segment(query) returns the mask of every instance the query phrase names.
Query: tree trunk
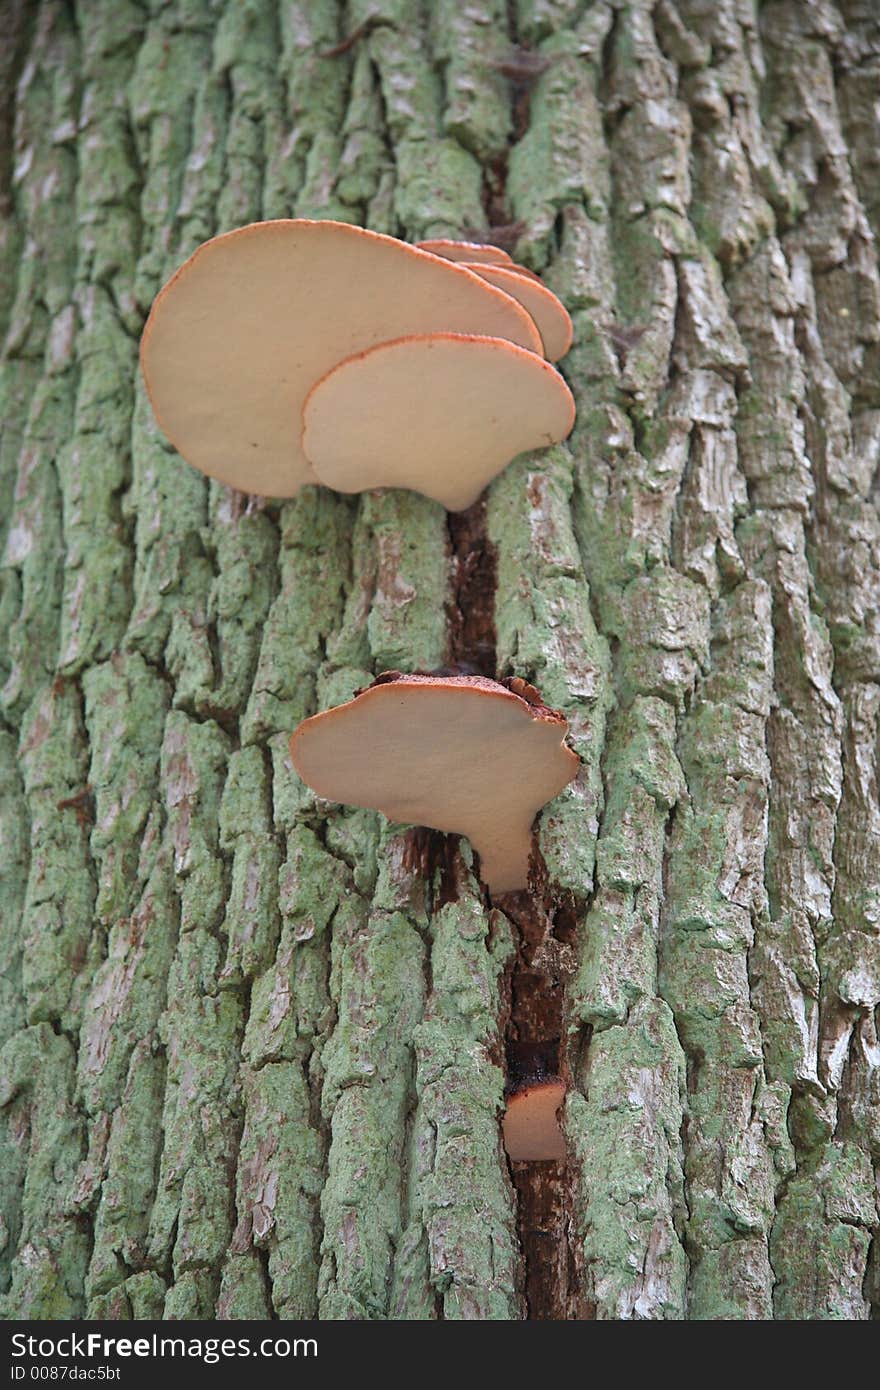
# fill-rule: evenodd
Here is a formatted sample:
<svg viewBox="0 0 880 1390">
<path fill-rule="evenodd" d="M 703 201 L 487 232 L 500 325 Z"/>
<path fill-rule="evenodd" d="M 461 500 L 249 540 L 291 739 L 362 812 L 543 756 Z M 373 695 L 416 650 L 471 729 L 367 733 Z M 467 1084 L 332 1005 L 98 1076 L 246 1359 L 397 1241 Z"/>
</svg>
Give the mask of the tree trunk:
<svg viewBox="0 0 880 1390">
<path fill-rule="evenodd" d="M 6 0 L 0 46 L 3 356 L 0 473 L 0 848 L 2 1286 L 7 1318 L 868 1318 L 880 1305 L 877 1190 L 880 1100 L 880 641 L 880 283 L 873 237 L 880 215 L 880 23 L 872 0 L 767 0 L 517 0 L 321 0 Z M 311 487 L 286 504 L 237 496 L 185 466 L 157 431 L 137 371 L 138 338 L 154 293 L 200 241 L 250 220 L 291 216 L 344 219 L 401 236 L 501 237 L 560 294 L 575 318 L 576 346 L 561 365 L 579 404 L 569 444 L 516 461 L 464 517 L 399 490 L 352 499 Z M 286 739 L 301 717 L 346 698 L 383 669 L 427 670 L 454 661 L 491 675 L 522 675 L 569 716 L 582 774 L 540 817 L 537 892 L 489 904 L 468 846 L 315 800 L 290 770 Z M 539 1047 L 566 1076 L 568 1164 L 507 1164 L 499 1138 L 506 1072 Z"/>
</svg>

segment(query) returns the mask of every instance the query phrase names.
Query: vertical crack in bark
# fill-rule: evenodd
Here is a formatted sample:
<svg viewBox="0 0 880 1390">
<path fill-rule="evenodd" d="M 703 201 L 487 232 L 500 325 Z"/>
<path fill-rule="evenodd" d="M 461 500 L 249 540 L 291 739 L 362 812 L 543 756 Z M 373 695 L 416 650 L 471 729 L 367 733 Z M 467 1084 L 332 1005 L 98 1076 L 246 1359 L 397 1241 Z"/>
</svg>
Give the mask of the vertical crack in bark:
<svg viewBox="0 0 880 1390">
<path fill-rule="evenodd" d="M 519 1162 L 512 1165 L 512 1176 L 517 1195 L 518 1218 L 517 1227 L 525 1265 L 525 1297 L 528 1320 L 570 1320 L 578 1315 L 572 1310 L 576 1279 L 571 1247 L 567 1237 L 570 1226 L 568 1203 L 570 1188 L 566 1163 L 544 1162 Z"/>
<path fill-rule="evenodd" d="M 562 904 L 550 903 L 546 883 L 535 898 L 526 892 L 504 896 L 503 909 L 515 931 L 518 947 L 508 984 L 510 1002 L 504 1037 L 504 1059 L 508 1094 L 527 1082 L 565 1073 L 561 1042 L 563 1034 L 564 983 L 569 967 L 569 915 Z M 511 1163 L 511 1174 L 517 1201 L 517 1230 L 523 1261 L 523 1292 L 529 1320 L 564 1320 L 587 1314 L 576 1309 L 578 1287 L 571 1244 L 571 1183 L 567 1163 L 548 1161 Z M 482 497 L 472 508 L 447 518 L 453 570 L 449 611 L 448 648 L 450 667 L 456 671 L 497 677 L 495 632 L 496 554 L 487 534 L 486 500 Z M 439 867 L 439 888 L 431 908 L 436 912 L 456 895 L 455 852 L 458 838 L 414 831 L 413 849 L 429 879 Z"/>
<path fill-rule="evenodd" d="M 562 1053 L 564 981 L 567 972 L 566 915 L 559 906 L 557 936 L 544 899 L 525 892 L 506 896 L 503 906 L 517 937 L 518 947 L 509 981 L 510 1006 L 504 1041 L 507 1093 L 528 1082 L 564 1073 Z M 565 1320 L 585 1314 L 575 1312 L 577 1287 L 571 1243 L 570 1178 L 566 1162 L 523 1161 L 510 1164 L 517 1205 L 517 1230 L 523 1261 L 523 1292 L 529 1320 Z M 453 570 L 449 611 L 448 655 L 453 670 L 496 678 L 495 606 L 496 590 L 496 554 L 487 534 L 486 500 L 484 496 L 467 511 L 449 515 L 448 524 Z M 430 880 L 439 867 L 439 889 L 431 908 L 436 912 L 456 894 L 454 864 L 457 838 L 426 831 L 413 833 L 413 848 Z"/>
<path fill-rule="evenodd" d="M 452 581 L 448 615 L 448 661 L 463 674 L 478 674 L 494 679 L 496 675 L 495 604 L 496 578 L 496 554 L 486 532 L 486 500 L 485 495 L 464 512 L 448 514 L 448 524 L 452 569 Z"/>
<path fill-rule="evenodd" d="M 564 985 L 571 968 L 570 946 L 563 940 L 567 918 L 561 903 L 550 903 L 546 871 L 541 863 L 539 892 L 505 895 L 499 905 L 511 924 L 518 947 L 506 983 L 507 1004 L 502 1043 L 507 1097 L 529 1082 L 567 1074 L 563 1050 Z M 578 1284 L 572 1247 L 571 1176 L 566 1161 L 511 1161 L 510 1170 L 517 1203 L 516 1224 L 522 1259 L 522 1291 L 528 1320 L 564 1320 L 590 1314 L 576 1307 Z M 448 526 L 453 569 L 448 636 L 448 658 L 456 669 L 498 678 L 495 621 L 498 558 L 487 533 L 487 506 L 485 496 L 464 513 L 449 515 Z M 516 4 L 508 3 L 509 51 L 490 64 L 509 85 L 511 127 L 508 143 L 484 169 L 483 202 L 489 231 L 464 228 L 466 236 L 481 236 L 511 252 L 525 225 L 513 220 L 506 193 L 510 152 L 528 133 L 533 84 L 554 60 L 519 44 Z M 441 877 L 441 893 L 451 878 L 448 872 Z M 553 917 L 559 919 L 555 935 Z"/>
<path fill-rule="evenodd" d="M 518 935 L 518 947 L 509 978 L 509 1015 L 505 1032 L 506 1096 L 512 1096 L 520 1087 L 555 1078 L 568 1079 L 568 1065 L 562 1042 L 565 1030 L 565 985 L 571 966 L 571 950 L 564 913 L 554 924 L 542 897 L 522 893 L 507 896 L 503 905 Z M 571 1178 L 567 1161 L 511 1161 L 510 1168 L 517 1199 L 517 1230 L 523 1259 L 523 1290 L 528 1320 L 568 1320 L 590 1316 L 590 1310 L 579 1304 L 579 1286 L 572 1241 Z"/>
</svg>

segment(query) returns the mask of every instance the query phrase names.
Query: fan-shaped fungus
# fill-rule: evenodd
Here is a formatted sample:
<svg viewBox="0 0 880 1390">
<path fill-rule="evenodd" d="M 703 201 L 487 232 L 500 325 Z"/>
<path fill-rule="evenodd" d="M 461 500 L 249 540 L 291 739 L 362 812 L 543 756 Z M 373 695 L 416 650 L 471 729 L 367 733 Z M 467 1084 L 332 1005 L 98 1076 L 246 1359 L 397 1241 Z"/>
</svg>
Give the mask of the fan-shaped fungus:
<svg viewBox="0 0 880 1390">
<path fill-rule="evenodd" d="M 480 857 L 482 877 L 493 895 L 527 887 L 533 821 L 538 811 L 576 775 L 580 759 L 564 742 L 568 725 L 561 713 L 548 709 L 524 682 L 511 682 L 523 695 L 497 682 L 476 676 L 440 677 L 389 673 L 349 702 L 305 720 L 293 734 L 289 745 L 293 764 L 300 777 L 322 798 L 379 810 L 391 820 L 467 835 Z"/>
<path fill-rule="evenodd" d="M 472 504 L 490 481 L 520 452 L 558 442 L 568 436 L 574 421 L 575 405 L 564 379 L 540 356 L 497 338 L 434 333 L 383 344 L 337 365 L 315 387 L 305 402 L 302 447 L 318 479 L 338 491 L 353 492 L 384 486 L 408 487 L 433 498 L 453 512 Z"/>
</svg>

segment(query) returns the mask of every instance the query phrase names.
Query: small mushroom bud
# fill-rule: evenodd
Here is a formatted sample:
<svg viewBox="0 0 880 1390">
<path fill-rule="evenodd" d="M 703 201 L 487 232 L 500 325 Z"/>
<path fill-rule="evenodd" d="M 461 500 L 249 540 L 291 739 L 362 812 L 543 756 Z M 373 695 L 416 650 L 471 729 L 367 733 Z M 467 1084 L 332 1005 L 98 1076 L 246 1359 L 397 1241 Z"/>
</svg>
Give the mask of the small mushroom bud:
<svg viewBox="0 0 880 1390">
<path fill-rule="evenodd" d="M 513 1161 L 564 1161 L 566 1154 L 564 1137 L 556 1115 L 565 1097 L 566 1088 L 561 1079 L 555 1077 L 524 1084 L 510 1094 L 502 1125 L 504 1144 L 509 1158 Z"/>
</svg>

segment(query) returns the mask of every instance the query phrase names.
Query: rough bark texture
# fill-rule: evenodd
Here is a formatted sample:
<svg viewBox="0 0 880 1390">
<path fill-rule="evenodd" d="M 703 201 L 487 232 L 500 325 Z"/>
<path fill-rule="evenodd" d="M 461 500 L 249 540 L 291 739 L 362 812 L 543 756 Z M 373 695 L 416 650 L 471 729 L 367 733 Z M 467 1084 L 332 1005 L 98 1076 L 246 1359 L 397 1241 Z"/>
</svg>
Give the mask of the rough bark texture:
<svg viewBox="0 0 880 1390">
<path fill-rule="evenodd" d="M 574 0 L 277 0 L 4 0 L 0 64 L 2 396 L 0 630 L 1 1286 L 6 1317 L 639 1318 L 869 1318 L 880 1302 L 876 1176 L 880 1153 L 880 805 L 880 525 L 880 293 L 874 237 L 880 217 L 880 25 L 873 0 L 663 0 L 597 4 Z M 155 290 L 200 240 L 251 220 L 292 215 L 344 219 L 403 236 L 479 234 L 499 223 L 574 313 L 577 345 L 562 365 L 580 410 L 569 445 L 516 462 L 465 521 L 401 491 L 352 500 L 311 488 L 287 505 L 249 503 L 185 467 L 157 433 L 136 371 L 138 337 Z M 291 727 L 389 668 L 429 669 L 454 658 L 528 679 L 569 715 L 583 773 L 541 818 L 542 901 L 488 907 L 464 844 L 446 852 L 367 813 L 316 804 L 284 757 Z M 570 1163 L 535 1188 L 535 1173 L 509 1173 L 498 1139 L 506 1043 L 521 1042 L 529 1021 L 562 1028 Z M 535 951 L 551 1001 L 530 995 Z M 528 1219 L 551 1229 L 541 1255 Z"/>
</svg>

